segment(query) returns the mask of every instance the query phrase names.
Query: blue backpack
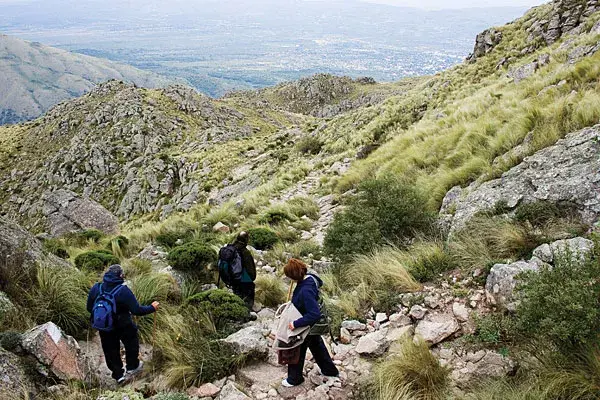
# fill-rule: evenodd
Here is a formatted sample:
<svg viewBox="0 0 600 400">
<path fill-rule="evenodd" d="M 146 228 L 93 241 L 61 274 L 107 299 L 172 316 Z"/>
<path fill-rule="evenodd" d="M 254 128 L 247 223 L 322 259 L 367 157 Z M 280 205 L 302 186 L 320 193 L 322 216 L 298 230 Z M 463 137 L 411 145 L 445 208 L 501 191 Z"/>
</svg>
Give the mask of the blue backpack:
<svg viewBox="0 0 600 400">
<path fill-rule="evenodd" d="M 109 332 L 114 330 L 116 313 L 116 303 L 115 296 L 124 285 L 119 285 L 109 292 L 105 292 L 100 284 L 99 290 L 100 292 L 95 301 L 92 311 L 92 327 L 100 331 Z"/>
</svg>

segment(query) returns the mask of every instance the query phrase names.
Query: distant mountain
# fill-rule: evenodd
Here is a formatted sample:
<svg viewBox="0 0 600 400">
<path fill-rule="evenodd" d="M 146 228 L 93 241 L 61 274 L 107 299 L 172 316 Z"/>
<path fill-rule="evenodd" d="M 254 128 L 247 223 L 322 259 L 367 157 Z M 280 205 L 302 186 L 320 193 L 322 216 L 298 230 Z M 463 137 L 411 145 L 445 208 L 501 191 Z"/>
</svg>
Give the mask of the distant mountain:
<svg viewBox="0 0 600 400">
<path fill-rule="evenodd" d="M 143 71 L 127 65 L 89 56 L 78 54 L 32 42 L 25 41 L 11 36 L 0 35 L 0 107 L 0 124 L 9 124 L 38 117 L 59 102 L 80 96 L 99 83 L 112 79 L 122 80 L 146 87 L 156 87 L 168 84 L 168 80 L 150 72 Z"/>
</svg>

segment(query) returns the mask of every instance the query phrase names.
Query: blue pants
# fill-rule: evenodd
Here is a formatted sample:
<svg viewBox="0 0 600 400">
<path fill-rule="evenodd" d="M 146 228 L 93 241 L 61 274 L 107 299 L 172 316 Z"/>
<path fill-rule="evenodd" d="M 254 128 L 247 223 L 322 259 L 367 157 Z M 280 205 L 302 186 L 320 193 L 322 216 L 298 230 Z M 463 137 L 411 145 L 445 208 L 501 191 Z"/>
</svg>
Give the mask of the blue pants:
<svg viewBox="0 0 600 400">
<path fill-rule="evenodd" d="M 124 374 L 120 350 L 120 343 L 122 342 L 125 348 L 127 370 L 133 370 L 139 367 L 139 346 L 138 329 L 134 323 L 126 326 L 117 328 L 113 331 L 109 332 L 99 332 L 107 366 L 112 373 L 112 377 L 116 380 L 120 379 Z"/>
<path fill-rule="evenodd" d="M 323 375 L 328 376 L 338 376 L 339 372 L 332 360 L 325 345 L 321 336 L 315 336 L 309 335 L 300 347 L 300 356 L 299 363 L 294 365 L 288 365 L 288 375 L 287 382 L 293 385 L 299 385 L 304 382 L 303 371 L 307 349 L 310 349 L 315 361 L 320 368 Z"/>
</svg>

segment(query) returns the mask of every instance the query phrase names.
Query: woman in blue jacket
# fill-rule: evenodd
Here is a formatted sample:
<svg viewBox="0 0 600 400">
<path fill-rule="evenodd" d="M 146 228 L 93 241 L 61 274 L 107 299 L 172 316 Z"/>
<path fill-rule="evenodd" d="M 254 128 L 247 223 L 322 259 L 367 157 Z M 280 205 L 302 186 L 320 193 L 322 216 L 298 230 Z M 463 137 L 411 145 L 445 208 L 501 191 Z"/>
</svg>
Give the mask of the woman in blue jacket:
<svg viewBox="0 0 600 400">
<path fill-rule="evenodd" d="M 315 275 L 307 273 L 307 265 L 300 260 L 296 259 L 291 259 L 284 268 L 284 272 L 287 277 L 297 282 L 296 288 L 293 293 L 292 302 L 302 315 L 298 320 L 291 322 L 289 327 L 291 330 L 307 326 L 311 326 L 318 322 L 321 317 L 321 313 L 319 305 L 319 289 L 323 283 L 321 279 Z M 339 373 L 330 356 L 321 336 L 309 334 L 303 343 L 300 348 L 300 356 L 298 364 L 288 365 L 288 377 L 282 381 L 282 385 L 286 387 L 290 387 L 302 384 L 304 382 L 303 371 L 307 349 L 310 349 L 315 361 L 320 368 L 323 375 L 333 377 L 337 377 Z"/>
</svg>

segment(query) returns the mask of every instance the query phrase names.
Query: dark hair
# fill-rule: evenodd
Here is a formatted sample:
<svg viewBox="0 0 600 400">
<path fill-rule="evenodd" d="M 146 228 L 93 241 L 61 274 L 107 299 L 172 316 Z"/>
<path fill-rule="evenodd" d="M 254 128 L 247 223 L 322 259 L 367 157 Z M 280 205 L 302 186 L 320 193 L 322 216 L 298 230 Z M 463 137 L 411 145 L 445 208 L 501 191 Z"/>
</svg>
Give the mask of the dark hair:
<svg viewBox="0 0 600 400">
<path fill-rule="evenodd" d="M 120 264 L 114 264 L 109 267 L 107 272 L 114 274 L 120 277 L 121 276 L 122 276 L 124 272 Z"/>
<path fill-rule="evenodd" d="M 288 262 L 284 268 L 284 274 L 289 278 L 296 281 L 302 281 L 307 274 L 308 268 L 306 264 L 302 261 L 298 259 L 292 258 Z"/>
<path fill-rule="evenodd" d="M 244 231 L 243 231 L 239 233 L 235 241 L 236 242 L 241 244 L 246 245 L 249 243 L 249 236 L 248 232 Z"/>
</svg>

